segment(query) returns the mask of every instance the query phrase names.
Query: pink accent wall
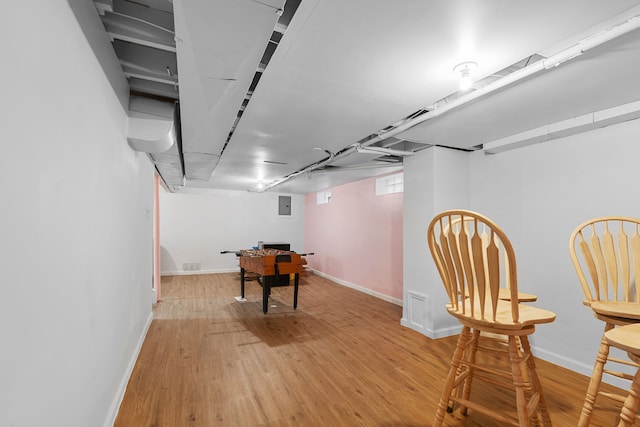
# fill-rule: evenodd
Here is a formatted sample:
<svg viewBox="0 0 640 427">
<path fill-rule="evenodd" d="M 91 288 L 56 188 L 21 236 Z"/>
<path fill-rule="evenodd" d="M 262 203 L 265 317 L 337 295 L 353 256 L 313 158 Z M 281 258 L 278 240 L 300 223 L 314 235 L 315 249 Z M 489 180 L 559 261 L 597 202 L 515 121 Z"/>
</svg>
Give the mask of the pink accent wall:
<svg viewBox="0 0 640 427">
<path fill-rule="evenodd" d="M 308 267 L 341 280 L 399 300 L 403 298 L 402 213 L 403 193 L 398 193 L 376 196 L 375 191 L 375 177 L 329 189 L 332 198 L 328 204 L 316 204 L 317 193 L 307 194 L 305 200 L 305 252 L 314 252 L 315 255 L 307 257 Z"/>
</svg>

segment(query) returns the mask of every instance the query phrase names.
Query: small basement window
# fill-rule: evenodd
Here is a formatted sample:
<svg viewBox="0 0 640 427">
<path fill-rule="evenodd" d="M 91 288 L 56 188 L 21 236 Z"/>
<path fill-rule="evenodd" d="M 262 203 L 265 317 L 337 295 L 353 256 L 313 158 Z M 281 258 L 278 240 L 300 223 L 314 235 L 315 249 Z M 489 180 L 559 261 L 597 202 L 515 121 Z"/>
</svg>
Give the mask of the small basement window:
<svg viewBox="0 0 640 427">
<path fill-rule="evenodd" d="M 386 176 L 376 179 L 376 195 L 382 195 L 386 194 L 399 193 L 403 192 L 403 174 L 401 173 Z"/>
<path fill-rule="evenodd" d="M 317 198 L 316 203 L 317 205 L 330 203 L 331 197 L 331 193 L 332 192 L 328 191 L 317 192 Z"/>
</svg>

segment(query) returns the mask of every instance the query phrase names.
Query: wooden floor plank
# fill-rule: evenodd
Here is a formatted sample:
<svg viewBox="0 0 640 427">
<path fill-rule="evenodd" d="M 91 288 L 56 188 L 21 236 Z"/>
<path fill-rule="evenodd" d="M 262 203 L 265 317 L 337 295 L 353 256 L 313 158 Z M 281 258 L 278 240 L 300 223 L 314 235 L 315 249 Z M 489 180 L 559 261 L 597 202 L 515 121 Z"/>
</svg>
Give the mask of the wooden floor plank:
<svg viewBox="0 0 640 427">
<path fill-rule="evenodd" d="M 431 425 L 454 346 L 456 337 L 433 340 L 400 325 L 402 309 L 395 305 L 339 285 L 317 275 L 309 274 L 301 280 L 298 310 L 293 310 L 293 286 L 273 288 L 268 315 L 262 313 L 261 288 L 255 281 L 247 283 L 246 302 L 238 302 L 239 278 L 237 273 L 162 277 L 163 300 L 155 306 L 153 320 L 128 385 L 115 425 L 119 427 L 242 426 L 351 426 L 414 427 Z M 538 359 L 537 363 L 554 426 L 574 426 L 577 421 L 589 378 Z M 516 416 L 513 395 L 477 380 L 472 394 L 479 400 L 495 406 L 496 410 Z M 446 422 L 451 426 L 491 426 L 496 424 L 471 411 L 468 416 L 461 419 L 449 414 Z M 617 411 L 596 411 L 592 426 L 616 425 Z"/>
</svg>

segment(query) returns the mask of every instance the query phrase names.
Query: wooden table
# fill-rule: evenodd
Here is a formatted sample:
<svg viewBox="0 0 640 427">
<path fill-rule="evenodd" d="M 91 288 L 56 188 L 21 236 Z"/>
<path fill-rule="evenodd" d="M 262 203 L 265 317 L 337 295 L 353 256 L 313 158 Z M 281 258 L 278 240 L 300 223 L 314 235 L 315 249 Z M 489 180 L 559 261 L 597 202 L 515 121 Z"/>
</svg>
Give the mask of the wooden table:
<svg viewBox="0 0 640 427">
<path fill-rule="evenodd" d="M 296 309 L 297 305 L 299 281 L 299 274 L 303 272 L 306 261 L 301 255 L 294 252 L 271 249 L 263 249 L 261 250 L 243 250 L 239 252 L 239 259 L 241 271 L 241 299 L 244 300 L 245 296 L 245 272 L 253 272 L 263 277 L 261 283 L 263 290 L 263 313 L 268 313 L 268 301 L 271 291 L 272 283 L 277 281 L 277 277 L 287 275 L 294 274 L 294 295 L 293 308 Z"/>
</svg>

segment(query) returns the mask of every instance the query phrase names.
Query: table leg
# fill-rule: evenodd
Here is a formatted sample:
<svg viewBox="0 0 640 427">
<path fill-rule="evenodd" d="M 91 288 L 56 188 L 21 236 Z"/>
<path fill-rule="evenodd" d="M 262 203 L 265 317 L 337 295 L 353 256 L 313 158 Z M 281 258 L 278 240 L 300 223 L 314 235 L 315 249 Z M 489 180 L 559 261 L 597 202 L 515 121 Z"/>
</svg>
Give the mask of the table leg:
<svg viewBox="0 0 640 427">
<path fill-rule="evenodd" d="M 245 269 L 243 268 L 241 268 L 241 279 L 240 283 L 241 287 L 241 298 L 244 299 L 245 297 Z"/>
<path fill-rule="evenodd" d="M 299 275 L 300 274 L 296 273 L 294 279 L 294 302 L 293 306 L 295 310 L 297 308 L 298 294 L 299 279 Z"/>
<path fill-rule="evenodd" d="M 270 280 L 263 276 L 263 313 L 266 314 L 268 310 L 268 303 L 270 292 Z"/>
</svg>

